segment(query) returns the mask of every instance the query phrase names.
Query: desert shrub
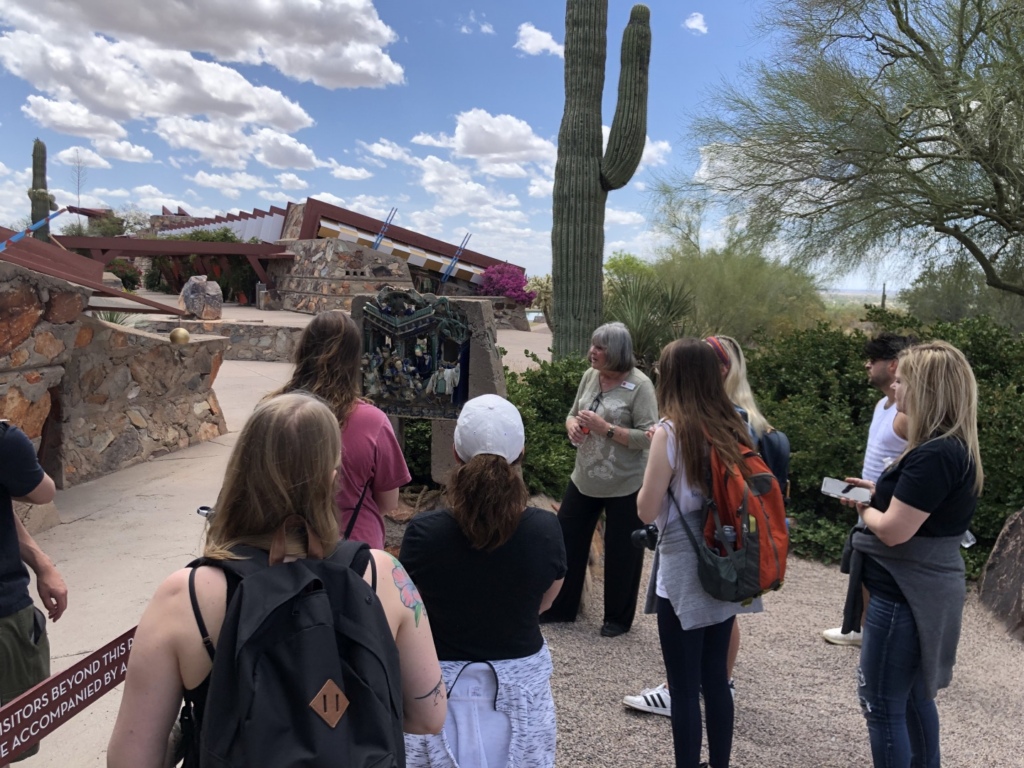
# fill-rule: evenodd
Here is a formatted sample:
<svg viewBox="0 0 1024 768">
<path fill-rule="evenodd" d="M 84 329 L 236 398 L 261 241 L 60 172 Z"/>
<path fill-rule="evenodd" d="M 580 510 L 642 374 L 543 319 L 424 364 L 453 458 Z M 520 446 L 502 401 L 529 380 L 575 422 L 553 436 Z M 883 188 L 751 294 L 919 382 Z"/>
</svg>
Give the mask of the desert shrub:
<svg viewBox="0 0 1024 768">
<path fill-rule="evenodd" d="M 530 305 L 536 296 L 535 292 L 526 290 L 527 280 L 524 273 L 512 264 L 503 263 L 490 266 L 485 269 L 481 277 L 478 293 L 485 296 L 503 296 L 524 306 Z"/>
<path fill-rule="evenodd" d="M 565 419 L 571 408 L 581 378 L 589 363 L 584 359 L 565 358 L 556 362 L 541 361 L 534 353 L 526 353 L 539 367 L 519 373 L 506 370 L 508 398 L 520 411 L 525 425 L 526 449 L 523 465 L 524 480 L 532 493 L 544 493 L 560 498 L 564 492 L 575 462 L 575 449 L 567 439 L 565 428 Z"/>
<path fill-rule="evenodd" d="M 106 270 L 120 278 L 126 291 L 136 291 L 142 283 L 142 273 L 136 266 L 123 259 L 114 259 L 106 266 Z"/>
<path fill-rule="evenodd" d="M 152 291 L 169 292 L 169 289 L 164 281 L 160 270 L 154 260 L 145 271 L 143 277 L 143 284 L 146 290 Z"/>
<path fill-rule="evenodd" d="M 403 453 L 412 478 L 411 483 L 434 486 L 431 474 L 431 421 L 427 419 L 418 419 L 406 418 L 404 422 L 404 442 Z"/>
<path fill-rule="evenodd" d="M 867 337 L 861 332 L 848 333 L 823 325 L 761 341 L 757 348 L 748 350 L 749 380 L 769 421 L 788 435 L 792 444 L 790 513 L 796 524 L 792 530 L 794 552 L 828 562 L 836 560 L 855 514 L 819 493 L 821 478 L 859 474 L 874 404 L 880 395 L 866 384 L 862 346 Z M 977 576 L 1007 517 L 1024 505 L 1024 478 L 1019 471 L 1024 452 L 1017 436 L 1024 433 L 1024 338 L 984 317 L 925 327 L 908 315 L 872 310 L 867 313 L 875 327 L 914 333 L 923 339 L 944 339 L 960 348 L 970 361 L 979 385 L 979 436 L 986 483 L 971 528 L 979 542 L 964 554 L 970 576 Z"/>
</svg>

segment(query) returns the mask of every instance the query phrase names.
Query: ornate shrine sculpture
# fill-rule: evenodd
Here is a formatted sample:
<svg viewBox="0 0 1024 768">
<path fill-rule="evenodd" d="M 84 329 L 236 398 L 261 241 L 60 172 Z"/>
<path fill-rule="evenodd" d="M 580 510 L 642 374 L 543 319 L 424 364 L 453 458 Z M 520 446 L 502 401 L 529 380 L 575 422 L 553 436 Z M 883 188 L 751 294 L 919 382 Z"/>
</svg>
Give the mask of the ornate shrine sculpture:
<svg viewBox="0 0 1024 768">
<path fill-rule="evenodd" d="M 413 291 L 385 288 L 363 306 L 363 353 L 362 360 L 363 394 L 389 415 L 422 418 L 455 419 L 468 397 L 469 381 L 470 326 L 464 311 L 449 303 L 447 298 Z"/>
</svg>

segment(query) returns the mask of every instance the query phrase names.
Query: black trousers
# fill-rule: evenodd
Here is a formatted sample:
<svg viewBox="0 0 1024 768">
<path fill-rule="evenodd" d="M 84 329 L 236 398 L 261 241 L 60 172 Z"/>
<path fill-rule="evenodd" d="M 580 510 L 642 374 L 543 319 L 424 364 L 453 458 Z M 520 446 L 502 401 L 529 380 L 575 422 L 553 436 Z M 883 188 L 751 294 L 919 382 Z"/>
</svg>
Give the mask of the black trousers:
<svg viewBox="0 0 1024 768">
<path fill-rule="evenodd" d="M 631 532 L 644 526 L 637 516 L 636 503 L 638 492 L 619 497 L 597 498 L 583 495 L 571 480 L 564 495 L 558 515 L 567 556 L 567 573 L 562 587 L 553 605 L 542 617 L 547 621 L 574 621 L 578 613 L 593 534 L 602 511 L 606 514 L 605 535 L 604 621 L 629 629 L 634 619 L 643 565 L 644 551 L 631 545 Z"/>
</svg>

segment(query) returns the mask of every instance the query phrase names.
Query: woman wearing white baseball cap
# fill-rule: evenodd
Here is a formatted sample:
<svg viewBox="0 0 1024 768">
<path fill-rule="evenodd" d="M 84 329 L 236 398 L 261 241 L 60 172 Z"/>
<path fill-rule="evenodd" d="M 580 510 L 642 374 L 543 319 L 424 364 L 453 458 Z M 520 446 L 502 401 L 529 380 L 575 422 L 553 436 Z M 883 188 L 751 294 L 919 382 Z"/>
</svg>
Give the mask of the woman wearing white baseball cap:
<svg viewBox="0 0 1024 768">
<path fill-rule="evenodd" d="M 558 519 L 549 512 L 527 506 L 529 495 L 519 467 L 526 439 L 522 419 L 516 407 L 498 395 L 484 395 L 466 402 L 457 421 L 453 448 L 457 462 L 446 487 L 447 508 L 418 515 L 408 525 L 399 557 L 420 591 L 427 610 L 448 693 L 448 715 L 443 732 L 437 736 L 406 736 L 407 766 L 451 767 L 484 765 L 547 768 L 554 765 L 556 729 L 553 698 L 550 691 L 551 659 L 539 627 L 539 614 L 550 606 L 561 586 L 566 570 L 565 551 Z"/>
</svg>

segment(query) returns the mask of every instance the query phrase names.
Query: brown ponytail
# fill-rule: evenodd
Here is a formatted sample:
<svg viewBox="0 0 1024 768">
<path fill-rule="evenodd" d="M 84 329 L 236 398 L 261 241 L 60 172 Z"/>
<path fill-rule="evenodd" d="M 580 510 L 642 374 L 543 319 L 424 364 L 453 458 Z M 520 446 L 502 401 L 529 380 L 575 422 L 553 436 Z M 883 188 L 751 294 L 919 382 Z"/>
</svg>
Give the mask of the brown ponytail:
<svg viewBox="0 0 1024 768">
<path fill-rule="evenodd" d="M 458 465 L 451 473 L 446 490 L 446 500 L 460 529 L 475 549 L 491 551 L 505 544 L 514 534 L 529 498 L 529 492 L 522 478 L 518 460 L 510 465 L 502 456 L 479 454 L 467 463 Z"/>
</svg>

